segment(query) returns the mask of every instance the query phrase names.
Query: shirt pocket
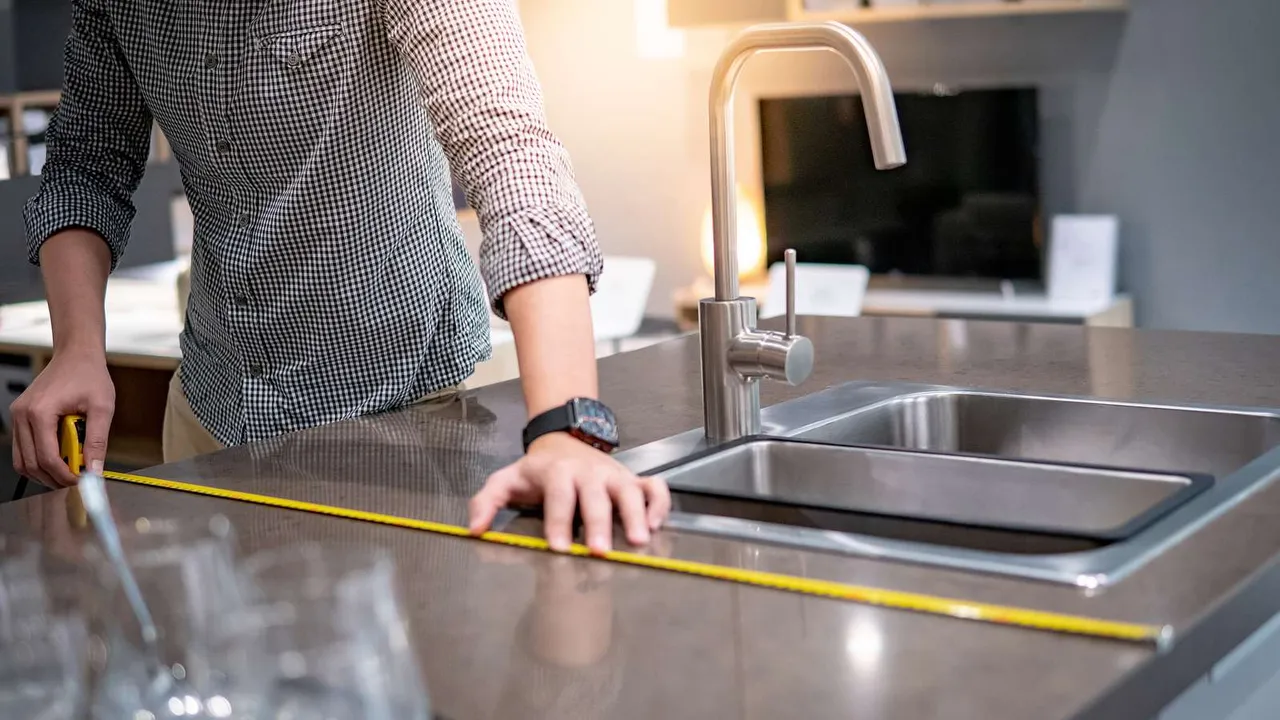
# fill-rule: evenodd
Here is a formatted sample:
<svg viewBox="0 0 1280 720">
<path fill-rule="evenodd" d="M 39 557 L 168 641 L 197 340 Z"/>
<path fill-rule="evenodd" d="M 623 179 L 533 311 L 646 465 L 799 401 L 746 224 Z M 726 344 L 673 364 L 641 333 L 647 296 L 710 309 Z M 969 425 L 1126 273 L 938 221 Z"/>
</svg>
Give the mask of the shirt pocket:
<svg viewBox="0 0 1280 720">
<path fill-rule="evenodd" d="M 341 22 L 325 22 L 307 26 L 282 29 L 277 25 L 268 30 L 256 27 L 251 34 L 251 46 L 240 68 L 237 92 L 232 105 L 232 123 L 251 152 L 241 157 L 252 177 L 278 189 L 304 171 L 316 155 L 324 152 L 329 130 L 337 124 L 352 81 L 355 60 L 347 28 Z"/>
<path fill-rule="evenodd" d="M 339 22 L 300 30 L 285 31 L 258 37 L 257 42 L 258 48 L 284 65 L 285 68 L 300 70 L 339 38 L 343 33 L 343 27 Z"/>
</svg>

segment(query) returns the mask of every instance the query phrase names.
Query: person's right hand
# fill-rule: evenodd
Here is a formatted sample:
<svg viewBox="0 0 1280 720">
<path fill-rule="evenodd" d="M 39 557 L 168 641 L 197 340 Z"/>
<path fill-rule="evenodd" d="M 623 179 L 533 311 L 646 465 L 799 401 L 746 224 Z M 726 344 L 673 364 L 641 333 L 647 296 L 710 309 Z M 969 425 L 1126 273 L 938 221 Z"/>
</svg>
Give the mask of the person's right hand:
<svg viewBox="0 0 1280 720">
<path fill-rule="evenodd" d="M 13 462 L 16 471 L 49 487 L 57 488 L 74 485 L 78 480 L 61 458 L 59 438 L 59 425 L 61 417 L 78 414 L 86 418 L 84 457 L 85 467 L 100 473 L 106 456 L 108 433 L 115 407 L 115 390 L 103 355 L 64 354 L 56 355 L 22 395 L 11 406 L 13 422 Z"/>
</svg>

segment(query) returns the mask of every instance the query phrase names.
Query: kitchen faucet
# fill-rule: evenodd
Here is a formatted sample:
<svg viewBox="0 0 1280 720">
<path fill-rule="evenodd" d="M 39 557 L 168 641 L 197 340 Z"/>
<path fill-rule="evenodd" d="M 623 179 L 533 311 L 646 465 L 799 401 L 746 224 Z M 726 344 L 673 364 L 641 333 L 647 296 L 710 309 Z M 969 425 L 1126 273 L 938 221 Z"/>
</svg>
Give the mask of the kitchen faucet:
<svg viewBox="0 0 1280 720">
<path fill-rule="evenodd" d="M 880 170 L 900 167 L 906 160 L 892 88 L 881 59 L 864 37 L 847 26 L 836 22 L 763 24 L 746 29 L 730 43 L 715 66 L 710 93 L 711 174 L 715 296 L 699 303 L 705 432 L 708 439 L 722 441 L 757 434 L 761 431 L 759 380 L 763 377 L 798 385 L 811 375 L 815 352 L 811 340 L 796 334 L 794 273 L 795 250 L 786 250 L 786 332 L 758 330 L 756 299 L 739 297 L 736 214 L 732 196 L 735 185 L 735 168 L 732 105 L 736 83 L 744 62 L 758 52 L 821 49 L 834 51 L 845 59 L 857 78 L 865 111 L 875 165 Z"/>
</svg>

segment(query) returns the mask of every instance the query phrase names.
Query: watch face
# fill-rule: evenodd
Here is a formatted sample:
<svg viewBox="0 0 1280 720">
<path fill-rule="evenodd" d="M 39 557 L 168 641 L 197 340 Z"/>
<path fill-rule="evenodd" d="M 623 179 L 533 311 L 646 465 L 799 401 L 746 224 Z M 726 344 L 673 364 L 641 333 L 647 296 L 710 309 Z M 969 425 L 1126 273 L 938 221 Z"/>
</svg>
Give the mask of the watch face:
<svg viewBox="0 0 1280 720">
<path fill-rule="evenodd" d="M 591 399 L 581 398 L 573 401 L 573 426 L 575 434 L 602 449 L 612 450 L 618 446 L 619 441 L 617 425 L 612 411 L 602 403 Z"/>
</svg>

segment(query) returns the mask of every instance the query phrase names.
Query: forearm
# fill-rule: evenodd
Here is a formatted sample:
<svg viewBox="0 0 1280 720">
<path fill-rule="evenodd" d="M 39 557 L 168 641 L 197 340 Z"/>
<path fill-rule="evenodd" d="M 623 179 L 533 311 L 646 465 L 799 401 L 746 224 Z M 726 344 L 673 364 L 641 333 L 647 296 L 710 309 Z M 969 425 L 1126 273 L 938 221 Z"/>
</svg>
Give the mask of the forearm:
<svg viewBox="0 0 1280 720">
<path fill-rule="evenodd" d="M 515 337 L 520 373 L 527 410 L 530 418 L 577 397 L 598 397 L 598 383 L 594 340 L 587 282 L 583 275 L 568 275 L 535 281 L 516 288 L 505 294 L 504 306 Z"/>
<path fill-rule="evenodd" d="M 541 91 L 529 56 L 514 0 L 387 0 L 387 32 L 417 76 L 438 137 L 456 174 L 479 217 L 484 238 L 480 251 L 480 267 L 496 314 L 507 317 L 506 298 L 518 295 L 513 290 L 547 278 L 580 276 L 594 286 L 603 262 L 593 226 L 573 174 L 567 151 L 547 126 Z M 595 356 L 582 350 L 584 359 Z"/>
<path fill-rule="evenodd" d="M 65 78 L 58 106 L 46 132 L 47 160 L 43 168 L 40 191 L 25 206 L 28 260 L 37 263 L 52 256 L 43 272 L 51 295 L 73 295 L 72 304 L 90 298 L 100 308 L 106 272 L 97 261 L 106 256 L 108 271 L 124 252 L 135 213 L 132 197 L 144 173 L 149 152 L 152 117 L 115 36 L 109 12 L 110 0 L 77 0 L 72 3 L 72 28 L 65 47 Z M 78 342 L 80 328 L 63 323 L 60 334 Z M 51 253 L 45 251 L 44 244 L 55 237 L 63 247 Z M 100 345 L 101 319 L 87 332 Z M 67 302 L 73 312 L 84 311 Z"/>
<path fill-rule="evenodd" d="M 70 229 L 56 234 L 45 241 L 40 250 L 40 262 L 51 318 L 55 354 L 105 355 L 105 321 L 104 304 L 106 283 L 112 259 L 108 246 L 100 236 L 90 230 Z"/>
</svg>

